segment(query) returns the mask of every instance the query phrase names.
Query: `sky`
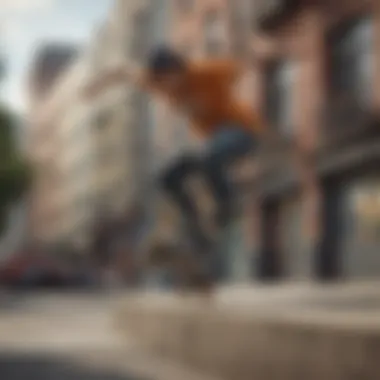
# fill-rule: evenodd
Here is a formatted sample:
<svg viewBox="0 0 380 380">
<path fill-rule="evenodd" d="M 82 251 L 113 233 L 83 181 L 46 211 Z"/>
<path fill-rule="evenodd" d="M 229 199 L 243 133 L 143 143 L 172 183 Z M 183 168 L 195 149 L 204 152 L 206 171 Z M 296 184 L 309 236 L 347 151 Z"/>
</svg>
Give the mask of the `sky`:
<svg viewBox="0 0 380 380">
<path fill-rule="evenodd" d="M 3 86 L 2 98 L 15 111 L 22 114 L 27 108 L 27 96 L 25 85 L 29 65 L 35 50 L 45 42 L 71 42 L 80 46 L 88 42 L 94 29 L 105 19 L 107 12 L 113 0 L 0 0 L 0 45 L 6 60 L 6 77 Z"/>
</svg>

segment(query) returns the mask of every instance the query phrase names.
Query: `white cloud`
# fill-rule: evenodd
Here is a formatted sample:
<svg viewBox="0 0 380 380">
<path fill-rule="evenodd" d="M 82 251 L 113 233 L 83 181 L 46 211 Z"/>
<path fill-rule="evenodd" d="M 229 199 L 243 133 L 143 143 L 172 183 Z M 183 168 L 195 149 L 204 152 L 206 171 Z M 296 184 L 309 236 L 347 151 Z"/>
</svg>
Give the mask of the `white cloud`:
<svg viewBox="0 0 380 380">
<path fill-rule="evenodd" d="M 23 90 L 19 89 L 13 91 L 8 93 L 6 98 L 5 101 L 11 109 L 18 113 L 18 114 L 22 114 L 26 112 L 27 108 L 27 99 L 25 98 L 25 94 Z"/>
<path fill-rule="evenodd" d="M 2 32 L 5 43 L 11 43 L 13 44 L 23 40 L 22 39 L 25 37 L 25 30 L 21 23 L 16 21 L 17 20 L 5 20 L 1 26 L 1 32 Z"/>
<path fill-rule="evenodd" d="M 54 6 L 55 0 L 0 0 L 0 12 L 17 11 L 32 10 L 39 9 L 48 9 Z"/>
<path fill-rule="evenodd" d="M 16 81 L 14 77 L 13 80 L 9 80 L 4 86 L 0 99 L 1 101 L 6 103 L 10 108 L 17 112 L 21 114 L 26 111 L 27 103 L 26 93 L 25 89 L 22 79 L 18 77 Z"/>
</svg>

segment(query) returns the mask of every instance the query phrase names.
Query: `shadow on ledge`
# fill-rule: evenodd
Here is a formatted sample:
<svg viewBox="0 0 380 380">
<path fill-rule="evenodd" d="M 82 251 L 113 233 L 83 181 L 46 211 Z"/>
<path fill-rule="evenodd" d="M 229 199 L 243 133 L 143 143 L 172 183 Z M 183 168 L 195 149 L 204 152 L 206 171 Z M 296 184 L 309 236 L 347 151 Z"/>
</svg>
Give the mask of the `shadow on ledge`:
<svg viewBox="0 0 380 380">
<path fill-rule="evenodd" d="M 70 360 L 65 358 L 60 358 L 56 356 L 49 356 L 45 354 L 14 354 L 0 353 L 0 376 L 1 380 L 89 380 L 148 380 L 137 377 L 132 374 L 126 374 L 114 373 L 110 370 L 92 369 L 87 366 L 82 366 L 79 364 L 70 362 Z"/>
</svg>

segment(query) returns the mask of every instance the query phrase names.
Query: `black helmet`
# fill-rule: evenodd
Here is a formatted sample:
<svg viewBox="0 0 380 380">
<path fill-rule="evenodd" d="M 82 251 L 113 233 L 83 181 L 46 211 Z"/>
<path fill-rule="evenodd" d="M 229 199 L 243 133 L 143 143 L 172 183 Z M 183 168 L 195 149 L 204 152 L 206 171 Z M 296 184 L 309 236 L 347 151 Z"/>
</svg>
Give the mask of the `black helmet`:
<svg viewBox="0 0 380 380">
<path fill-rule="evenodd" d="M 165 46 L 159 46 L 152 51 L 149 57 L 148 62 L 148 70 L 154 75 L 158 75 L 173 71 L 182 71 L 185 67 L 185 61 L 183 57 L 172 49 Z"/>
</svg>

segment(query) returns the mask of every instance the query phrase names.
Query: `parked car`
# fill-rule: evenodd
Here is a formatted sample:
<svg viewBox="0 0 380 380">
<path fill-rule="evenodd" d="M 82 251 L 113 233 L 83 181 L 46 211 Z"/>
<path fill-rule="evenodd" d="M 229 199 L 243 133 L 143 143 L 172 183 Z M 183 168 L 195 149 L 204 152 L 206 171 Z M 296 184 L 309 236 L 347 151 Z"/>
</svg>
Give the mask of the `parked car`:
<svg viewBox="0 0 380 380">
<path fill-rule="evenodd" d="M 82 272 L 63 264 L 63 263 L 43 255 L 37 255 L 25 253 L 21 253 L 16 255 L 6 262 L 0 268 L 0 283 L 6 286 L 16 288 L 56 288 L 79 287 L 87 286 L 91 285 L 91 280 L 89 274 L 83 271 Z"/>
</svg>

